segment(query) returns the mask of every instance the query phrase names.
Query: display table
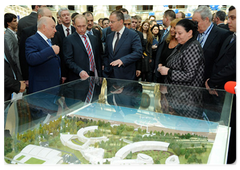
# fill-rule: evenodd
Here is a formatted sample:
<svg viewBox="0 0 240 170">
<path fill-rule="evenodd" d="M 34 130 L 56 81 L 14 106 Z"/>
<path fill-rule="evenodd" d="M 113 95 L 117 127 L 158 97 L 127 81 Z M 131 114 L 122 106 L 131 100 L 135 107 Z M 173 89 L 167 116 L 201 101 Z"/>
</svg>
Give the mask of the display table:
<svg viewBox="0 0 240 170">
<path fill-rule="evenodd" d="M 78 80 L 71 82 L 35 93 L 24 96 L 23 98 L 13 102 L 9 101 L 5 102 L 5 111 L 6 117 L 4 158 L 7 163 L 18 164 L 100 164 L 123 165 L 166 164 L 226 164 L 230 129 L 229 124 L 231 115 L 230 114 L 232 103 L 232 95 L 222 90 L 217 90 L 218 96 L 211 96 L 206 89 L 193 87 L 177 86 L 143 82 L 112 79 L 99 78 L 90 83 L 91 79 L 83 80 Z M 93 88 L 88 84 L 93 83 Z"/>
</svg>

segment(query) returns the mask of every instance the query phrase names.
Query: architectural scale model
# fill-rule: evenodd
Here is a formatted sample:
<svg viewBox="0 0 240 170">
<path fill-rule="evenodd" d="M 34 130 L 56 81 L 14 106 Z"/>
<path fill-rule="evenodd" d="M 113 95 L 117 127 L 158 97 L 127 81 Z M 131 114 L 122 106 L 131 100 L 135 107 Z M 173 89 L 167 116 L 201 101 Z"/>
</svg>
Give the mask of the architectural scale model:
<svg viewBox="0 0 240 170">
<path fill-rule="evenodd" d="M 5 148 L 6 152 L 4 152 L 6 157 L 11 158 L 11 161 L 5 159 L 7 163 L 20 164 L 97 164 L 126 165 L 165 164 L 197 164 L 201 163 L 206 164 L 213 145 L 215 133 L 203 135 L 207 133 L 189 133 L 189 132 L 157 127 L 144 127 L 134 123 L 126 123 L 114 121 L 110 122 L 105 120 L 99 119 L 85 118 L 82 116 L 72 115 L 68 116 L 60 117 L 56 120 L 39 126 L 39 127 L 27 131 L 22 134 L 18 134 L 9 141 L 8 146 L 14 149 Z"/>
</svg>

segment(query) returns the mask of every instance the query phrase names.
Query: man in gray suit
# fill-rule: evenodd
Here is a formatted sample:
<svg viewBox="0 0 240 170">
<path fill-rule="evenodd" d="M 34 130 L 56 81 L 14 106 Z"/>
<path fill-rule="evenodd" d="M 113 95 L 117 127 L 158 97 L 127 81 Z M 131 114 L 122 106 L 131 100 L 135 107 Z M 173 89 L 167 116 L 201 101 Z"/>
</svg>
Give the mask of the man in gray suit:
<svg viewBox="0 0 240 170">
<path fill-rule="evenodd" d="M 19 53 L 18 38 L 16 32 L 17 27 L 18 23 L 17 20 L 17 16 L 14 14 L 10 13 L 6 13 L 4 16 L 4 25 L 6 29 L 4 36 L 4 39 L 8 48 L 9 51 L 8 52 L 10 55 L 14 64 L 16 64 L 21 74 L 21 72 L 19 60 Z"/>
<path fill-rule="evenodd" d="M 38 9 L 42 7 L 46 7 L 46 5 L 31 5 L 32 9 L 32 12 L 28 15 L 20 19 L 18 23 L 17 35 L 20 37 L 21 37 L 21 32 L 23 29 L 24 28 L 31 26 L 33 26 L 37 24 L 38 17 L 37 14 Z"/>
</svg>

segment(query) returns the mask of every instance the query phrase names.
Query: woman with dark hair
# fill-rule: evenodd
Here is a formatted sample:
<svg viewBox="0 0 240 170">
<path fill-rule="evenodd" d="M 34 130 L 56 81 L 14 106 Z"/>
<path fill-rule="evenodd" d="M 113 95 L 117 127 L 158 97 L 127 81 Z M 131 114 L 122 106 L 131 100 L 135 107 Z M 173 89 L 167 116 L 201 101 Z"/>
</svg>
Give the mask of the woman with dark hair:
<svg viewBox="0 0 240 170">
<path fill-rule="evenodd" d="M 146 19 L 141 25 L 140 29 L 139 31 L 143 33 L 143 45 L 145 49 L 142 56 L 142 66 L 141 75 L 142 81 L 146 81 L 151 82 L 152 80 L 153 65 L 152 54 L 152 45 L 154 37 L 153 36 L 150 29 L 150 24 Z"/>
<path fill-rule="evenodd" d="M 160 66 L 158 69 L 161 75 L 166 75 L 165 83 L 170 84 L 183 85 L 201 87 L 204 85 L 204 60 L 202 47 L 196 39 L 197 31 L 197 24 L 192 21 L 187 19 L 184 19 L 179 21 L 176 25 L 176 38 L 179 43 L 172 53 L 166 60 L 166 66 Z"/>
</svg>

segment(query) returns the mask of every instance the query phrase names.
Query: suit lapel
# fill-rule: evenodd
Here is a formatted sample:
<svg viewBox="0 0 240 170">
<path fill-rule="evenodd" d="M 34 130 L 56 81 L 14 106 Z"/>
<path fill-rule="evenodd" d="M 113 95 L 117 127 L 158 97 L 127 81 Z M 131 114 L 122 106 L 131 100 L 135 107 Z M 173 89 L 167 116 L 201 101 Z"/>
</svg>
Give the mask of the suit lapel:
<svg viewBox="0 0 240 170">
<path fill-rule="evenodd" d="M 82 51 L 83 51 L 88 55 L 87 51 L 84 44 L 83 43 L 80 37 L 79 38 L 79 34 L 76 32 L 74 32 L 73 35 L 74 36 L 76 41 L 78 44 L 81 49 L 82 47 Z"/>
<path fill-rule="evenodd" d="M 207 49 L 209 45 L 210 45 L 213 40 L 214 42 L 215 37 L 217 36 L 217 32 L 215 28 L 217 26 L 213 26 L 213 27 L 210 33 L 209 34 L 207 39 L 204 45 L 203 50 Z"/>
</svg>

